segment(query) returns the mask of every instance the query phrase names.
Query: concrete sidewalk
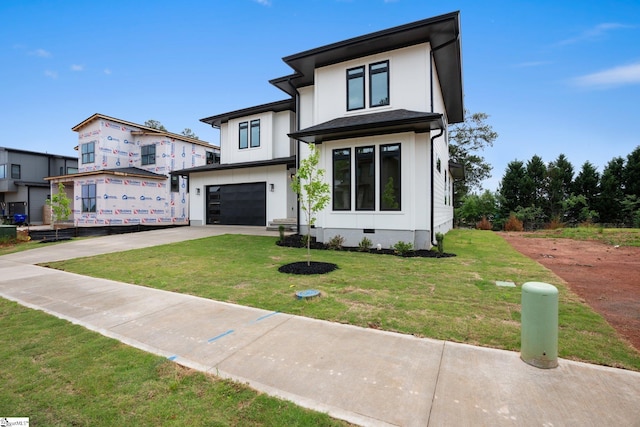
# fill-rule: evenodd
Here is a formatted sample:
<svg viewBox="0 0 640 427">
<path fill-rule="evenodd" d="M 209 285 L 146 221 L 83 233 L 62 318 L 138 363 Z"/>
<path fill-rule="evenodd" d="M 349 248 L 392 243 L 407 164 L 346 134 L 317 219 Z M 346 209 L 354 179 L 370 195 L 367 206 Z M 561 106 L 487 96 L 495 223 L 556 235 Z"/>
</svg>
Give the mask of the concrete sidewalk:
<svg viewBox="0 0 640 427">
<path fill-rule="evenodd" d="M 190 367 L 247 383 L 256 389 L 361 425 L 436 426 L 601 426 L 640 426 L 640 373 L 562 360 L 556 369 L 544 370 L 532 367 L 521 361 L 518 353 L 477 347 L 361 328 L 240 306 L 102 279 L 96 279 L 39 267 L 35 263 L 130 249 L 231 232 L 278 235 L 258 229 L 239 227 L 189 227 L 83 240 L 0 257 L 0 296 L 49 313 Z"/>
</svg>

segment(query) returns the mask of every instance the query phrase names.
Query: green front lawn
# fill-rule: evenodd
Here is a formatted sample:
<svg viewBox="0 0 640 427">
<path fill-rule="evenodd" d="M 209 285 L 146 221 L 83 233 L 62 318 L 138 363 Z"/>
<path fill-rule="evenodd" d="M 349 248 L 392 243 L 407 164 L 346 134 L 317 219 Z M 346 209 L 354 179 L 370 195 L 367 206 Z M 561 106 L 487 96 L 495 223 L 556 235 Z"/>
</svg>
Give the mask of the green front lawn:
<svg viewBox="0 0 640 427">
<path fill-rule="evenodd" d="M 564 285 L 561 279 L 537 263 L 515 251 L 498 235 L 491 232 L 471 230 L 453 230 L 445 236 L 445 251 L 457 254 L 453 259 L 405 258 L 383 255 L 330 251 L 312 251 L 312 260 L 336 263 L 340 269 L 325 275 L 311 276 L 295 276 L 279 273 L 277 268 L 283 264 L 306 259 L 306 250 L 278 247 L 272 237 L 227 235 L 144 249 L 48 264 L 54 268 L 218 300 L 309 317 L 433 338 L 517 351 L 520 347 L 520 286 L 527 281 L 540 281 L 554 284 L 560 290 L 559 335 L 559 357 L 606 365 L 640 370 L 640 354 L 618 336 L 614 329 Z M 295 299 L 295 291 L 311 288 L 321 290 L 322 297 L 308 301 Z M 517 288 L 495 287 L 495 280 L 516 282 Z"/>
</svg>

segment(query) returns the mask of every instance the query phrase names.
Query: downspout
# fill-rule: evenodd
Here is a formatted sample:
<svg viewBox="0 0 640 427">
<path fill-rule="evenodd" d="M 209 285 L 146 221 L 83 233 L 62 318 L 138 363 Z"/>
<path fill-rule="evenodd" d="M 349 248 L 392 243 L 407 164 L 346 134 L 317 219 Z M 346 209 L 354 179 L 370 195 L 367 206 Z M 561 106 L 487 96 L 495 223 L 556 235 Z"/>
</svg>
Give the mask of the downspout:
<svg viewBox="0 0 640 427">
<path fill-rule="evenodd" d="M 296 122 L 294 132 L 299 130 L 300 126 L 300 116 L 299 112 L 300 102 L 300 96 L 299 92 L 295 86 L 291 83 L 291 78 L 287 78 L 287 82 L 292 89 L 295 93 L 295 106 Z M 298 197 L 296 197 L 296 229 L 299 234 L 300 231 L 300 201 Z M 300 140 L 296 138 L 296 174 L 300 165 Z"/>
<path fill-rule="evenodd" d="M 432 246 L 436 246 L 438 244 L 434 240 L 435 233 L 434 232 L 434 218 L 435 210 L 434 203 L 435 203 L 434 186 L 434 140 L 444 134 L 444 126 L 442 126 L 438 134 L 430 138 L 430 160 L 431 164 L 430 171 L 431 169 L 430 188 L 431 197 L 430 210 L 430 234 L 431 234 L 430 238 Z"/>
<path fill-rule="evenodd" d="M 434 189 L 434 140 L 444 134 L 444 122 L 438 134 L 430 138 L 431 143 L 430 148 L 431 173 L 430 184 L 431 199 L 430 208 L 430 223 L 431 243 L 434 247 L 437 243 L 434 238 L 435 235 L 434 230 L 434 219 L 435 209 L 434 204 L 435 200 Z M 435 47 L 432 47 L 430 53 L 430 99 L 431 113 L 434 113 L 433 74 L 434 52 L 447 46 L 459 40 L 459 34 L 456 34 L 456 37 Z"/>
</svg>

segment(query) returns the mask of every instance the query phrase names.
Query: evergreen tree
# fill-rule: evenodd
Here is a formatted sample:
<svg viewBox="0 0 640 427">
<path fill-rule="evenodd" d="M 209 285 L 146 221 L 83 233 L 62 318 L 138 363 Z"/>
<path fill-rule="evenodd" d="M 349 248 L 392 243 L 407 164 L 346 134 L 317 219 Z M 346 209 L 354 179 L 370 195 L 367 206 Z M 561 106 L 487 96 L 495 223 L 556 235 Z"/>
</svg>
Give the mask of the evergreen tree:
<svg viewBox="0 0 640 427">
<path fill-rule="evenodd" d="M 523 191 L 523 208 L 534 207 L 542 208 L 545 204 L 546 184 L 546 177 L 547 169 L 541 157 L 535 155 L 527 162 L 526 169 L 526 174 Z"/>
<path fill-rule="evenodd" d="M 514 160 L 508 164 L 499 188 L 499 193 L 501 197 L 501 212 L 504 217 L 507 217 L 511 212 L 515 212 L 518 208 L 523 206 L 524 198 L 525 200 L 524 192 L 526 188 L 526 171 L 522 161 Z"/>
<path fill-rule="evenodd" d="M 557 217 L 561 217 L 563 213 L 563 201 L 568 198 L 571 194 L 574 172 L 573 167 L 564 154 L 560 154 L 557 159 L 549 164 L 547 171 L 547 183 L 548 215 L 550 218 Z"/>
<path fill-rule="evenodd" d="M 603 171 L 601 179 L 601 193 L 598 205 L 598 214 L 601 222 L 606 223 L 618 223 L 621 219 L 622 203 L 624 199 L 624 181 L 623 176 L 625 168 L 624 165 L 624 159 L 620 157 L 615 157 L 606 165 Z"/>
<path fill-rule="evenodd" d="M 573 193 L 576 195 L 581 195 L 585 197 L 588 210 L 596 210 L 598 199 L 600 192 L 600 175 L 597 171 L 595 166 L 588 161 L 586 161 L 582 166 L 578 175 L 577 175 L 573 184 Z"/>
<path fill-rule="evenodd" d="M 640 199 L 640 145 L 628 155 L 623 175 L 625 195 L 633 195 Z"/>
</svg>

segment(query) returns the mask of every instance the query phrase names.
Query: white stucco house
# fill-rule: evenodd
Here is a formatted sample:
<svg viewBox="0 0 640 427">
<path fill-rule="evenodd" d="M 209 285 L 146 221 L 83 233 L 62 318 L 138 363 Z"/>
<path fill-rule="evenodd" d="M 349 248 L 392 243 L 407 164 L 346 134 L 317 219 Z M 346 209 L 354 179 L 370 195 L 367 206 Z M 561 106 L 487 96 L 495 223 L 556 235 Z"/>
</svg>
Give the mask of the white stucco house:
<svg viewBox="0 0 640 427">
<path fill-rule="evenodd" d="M 464 120 L 459 12 L 453 12 L 309 50 L 282 58 L 294 73 L 269 81 L 289 96 L 285 100 L 209 117 L 201 120 L 220 130 L 221 162 L 174 172 L 190 179 L 190 224 L 240 224 L 263 225 L 288 218 L 297 222 L 301 232 L 307 227 L 289 183 L 300 160 L 308 154 L 308 143 L 315 143 L 320 152 L 320 164 L 331 187 L 331 204 L 318 214 L 314 232 L 318 241 L 325 242 L 337 235 L 345 237 L 345 245 L 356 246 L 365 237 L 388 248 L 399 241 L 410 242 L 416 249 L 430 248 L 437 232 L 445 232 L 453 227 L 452 176 L 461 170 L 449 164 L 447 126 Z"/>
<path fill-rule="evenodd" d="M 130 225 L 187 225 L 189 221 L 189 194 L 186 179 L 176 175 L 171 175 L 171 171 L 215 163 L 219 158 L 219 148 L 204 141 L 152 128 L 100 114 L 94 114 L 71 129 L 78 133 L 78 168 L 76 173 L 48 177 L 51 187 L 51 194 L 57 193 L 59 183 L 63 183 L 68 197 L 73 200 L 71 221 L 78 227 L 121 226 Z"/>
</svg>

